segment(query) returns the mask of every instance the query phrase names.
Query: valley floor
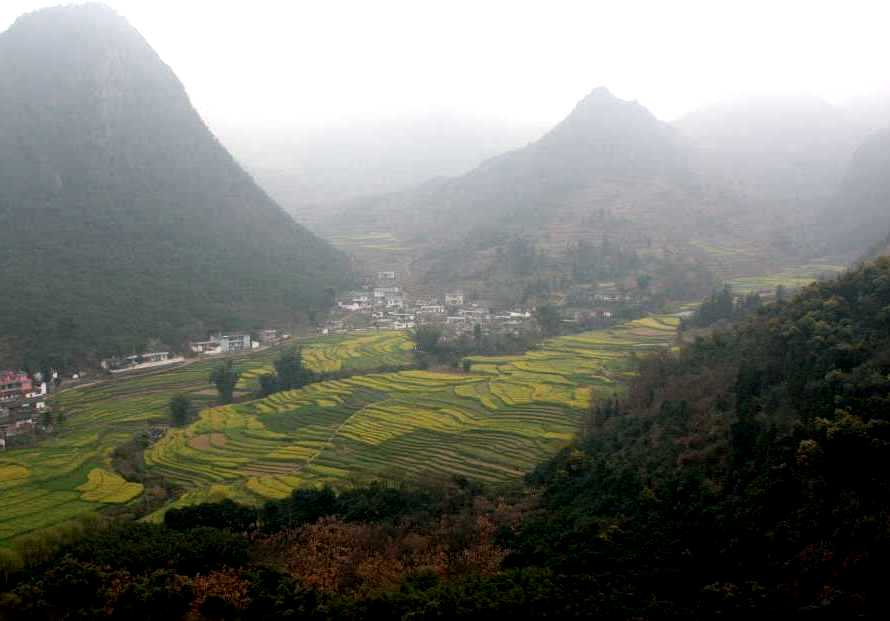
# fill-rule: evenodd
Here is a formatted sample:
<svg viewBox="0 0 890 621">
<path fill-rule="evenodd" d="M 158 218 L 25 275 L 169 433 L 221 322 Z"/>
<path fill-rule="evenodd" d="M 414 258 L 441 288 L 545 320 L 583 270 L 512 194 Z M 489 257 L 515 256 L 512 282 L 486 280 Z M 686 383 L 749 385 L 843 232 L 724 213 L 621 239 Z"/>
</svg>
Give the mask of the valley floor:
<svg viewBox="0 0 890 621">
<path fill-rule="evenodd" d="M 152 430 L 163 437 L 145 452 L 146 475 L 163 477 L 181 487 L 182 495 L 150 516 L 158 519 L 166 508 L 226 497 L 253 504 L 287 495 L 293 488 L 328 483 L 340 487 L 379 478 L 400 480 L 457 475 L 492 483 L 512 482 L 566 445 L 575 434 L 591 400 L 620 395 L 634 367 L 633 355 L 673 344 L 679 319 L 663 314 L 610 328 L 547 340 L 539 348 L 519 357 L 474 357 L 469 374 L 416 371 L 373 373 L 374 369 L 411 367 L 413 344 L 406 333 L 391 332 L 317 338 L 302 342 L 305 364 L 315 372 L 352 371 L 360 375 L 312 384 L 302 389 L 229 406 L 208 408 L 214 395 L 207 378 L 217 360 L 202 361 L 172 370 L 67 390 L 54 397 L 53 407 L 67 416 L 65 426 L 34 448 L 10 450 L 0 455 L 0 545 L 20 535 L 110 506 L 133 506 L 148 502 L 141 484 L 124 480 L 112 468 L 112 452 L 141 432 Z M 258 375 L 271 371 L 276 349 L 236 358 L 241 377 L 238 388 L 243 398 L 253 392 Z M 203 409 L 193 425 L 166 431 L 169 398 L 182 392 Z M 804 284 L 814 271 L 806 267 L 733 284 L 741 289 L 771 288 L 778 284 Z"/>
</svg>

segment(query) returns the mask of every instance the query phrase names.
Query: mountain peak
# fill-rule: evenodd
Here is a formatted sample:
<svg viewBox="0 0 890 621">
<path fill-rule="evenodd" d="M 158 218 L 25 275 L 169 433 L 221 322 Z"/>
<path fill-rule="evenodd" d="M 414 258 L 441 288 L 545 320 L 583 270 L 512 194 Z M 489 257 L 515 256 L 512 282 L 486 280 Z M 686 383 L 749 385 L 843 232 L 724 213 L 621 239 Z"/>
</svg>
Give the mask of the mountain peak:
<svg viewBox="0 0 890 621">
<path fill-rule="evenodd" d="M 14 33 L 36 28 L 45 31 L 49 29 L 81 30 L 101 28 L 105 29 L 112 25 L 134 30 L 127 20 L 108 5 L 100 3 L 84 3 L 42 8 L 22 15 L 16 19 L 7 32 Z"/>
<path fill-rule="evenodd" d="M 0 313 L 0 333 L 11 339 L 14 351 L 40 357 L 51 353 L 76 358 L 126 351 L 155 335 L 174 345 L 212 329 L 234 329 L 292 317 L 330 304 L 327 288 L 349 281 L 347 259 L 291 219 L 246 174 L 210 132 L 188 98 L 182 83 L 133 26 L 106 5 L 89 4 L 41 10 L 23 17 L 0 37 L 0 224 L 0 257 L 9 268 L 0 273 L 0 291 L 16 291 L 10 312 Z M 78 327 L 61 337 L 46 337 L 64 317 L 73 317 Z"/>
<path fill-rule="evenodd" d="M 571 133 L 583 136 L 589 134 L 619 134 L 628 130 L 635 131 L 642 129 L 646 131 L 656 130 L 665 127 L 651 112 L 636 101 L 629 101 L 618 98 L 605 87 L 601 86 L 594 89 L 576 104 L 571 113 L 550 132 L 556 134 Z"/>
</svg>

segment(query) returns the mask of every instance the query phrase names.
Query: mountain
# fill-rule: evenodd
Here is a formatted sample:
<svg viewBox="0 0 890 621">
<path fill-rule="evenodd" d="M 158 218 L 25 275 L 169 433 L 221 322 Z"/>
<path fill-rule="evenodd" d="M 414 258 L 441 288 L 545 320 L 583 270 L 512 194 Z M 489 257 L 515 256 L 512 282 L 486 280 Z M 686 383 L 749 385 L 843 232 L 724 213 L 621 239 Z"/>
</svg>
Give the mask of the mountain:
<svg viewBox="0 0 890 621">
<path fill-rule="evenodd" d="M 852 121 L 845 112 L 816 97 L 804 96 L 761 96 L 725 101 L 696 110 L 673 124 L 695 147 L 695 165 L 698 170 L 714 176 L 743 193 L 761 201 L 767 201 L 777 209 L 813 209 L 813 202 L 823 201 L 835 191 L 842 178 L 857 143 L 864 134 L 864 129 Z"/>
<path fill-rule="evenodd" d="M 0 316 L 0 333 L 7 353 L 77 357 L 92 353 L 128 352 L 153 336 L 173 345 L 209 329 L 244 327 L 287 321 L 330 304 L 328 288 L 344 285 L 349 279 L 347 258 L 297 224 L 265 194 L 212 135 L 190 103 L 182 84 L 135 29 L 110 9 L 95 4 L 42 10 L 21 17 L 0 38 L 0 237 L 0 288 L 4 293 L 4 311 Z"/>
<path fill-rule="evenodd" d="M 412 118 L 373 122 L 354 122 L 317 128 L 255 127 L 248 124 L 214 124 L 220 139 L 276 200 L 301 223 L 313 225 L 331 204 L 358 197 L 400 191 L 435 177 L 463 174 L 488 158 L 525 144 L 544 132 L 537 126 L 471 118 L 445 113 Z"/>
<path fill-rule="evenodd" d="M 867 258 L 869 261 L 883 256 L 890 256 L 890 234 L 887 237 L 873 247 L 873 249 L 868 253 Z"/>
<path fill-rule="evenodd" d="M 393 226 L 414 232 L 447 234 L 457 236 L 476 226 L 535 223 L 553 220 L 557 212 L 576 207 L 588 208 L 593 202 L 613 206 L 615 193 L 631 184 L 639 194 L 655 193 L 670 185 L 688 183 L 683 153 L 671 128 L 660 122 L 636 102 L 620 101 L 604 88 L 597 88 L 579 103 L 569 116 L 537 141 L 525 147 L 490 159 L 468 173 L 457 177 L 436 179 L 416 189 L 360 202 L 358 208 L 346 212 L 349 219 L 363 210 L 366 221 L 376 224 L 390 216 Z"/>
<path fill-rule="evenodd" d="M 888 608 L 882 570 L 890 558 L 890 497 L 888 493 L 890 452 L 890 259 L 884 258 L 828 282 L 811 285 L 793 300 L 767 306 L 735 327 L 701 339 L 677 353 L 654 356 L 642 363 L 639 375 L 622 404 L 603 404 L 595 410 L 585 437 L 535 474 L 543 499 L 540 516 L 532 519 L 515 549 L 514 566 L 547 566 L 561 573 L 565 584 L 575 583 L 605 595 L 610 585 L 621 585 L 622 596 L 604 599 L 599 614 L 607 618 L 751 618 L 755 610 L 771 618 L 881 618 Z M 624 611 L 610 611 L 620 601 Z"/>
<path fill-rule="evenodd" d="M 393 259 L 366 251 L 368 246 L 380 248 L 379 238 L 363 247 L 355 241 L 373 232 L 395 236 L 388 244 L 402 250 L 403 263 L 421 283 L 433 279 L 455 282 L 484 281 L 511 238 L 525 238 L 545 254 L 564 254 L 568 245 L 605 239 L 627 249 L 656 254 L 675 254 L 676 248 L 706 239 L 735 240 L 743 233 L 750 238 L 754 226 L 739 226 L 744 211 L 736 196 L 691 168 L 690 147 L 676 129 L 658 119 L 639 103 L 618 99 L 605 88 L 597 88 L 579 102 L 567 117 L 534 143 L 491 159 L 462 176 L 434 179 L 411 190 L 353 201 L 316 226 L 368 261 Z"/>
<path fill-rule="evenodd" d="M 823 235 L 837 251 L 860 255 L 864 249 L 879 243 L 890 229 L 890 128 L 870 134 L 855 152 L 841 184 L 829 207 L 821 216 L 820 226 Z"/>
</svg>

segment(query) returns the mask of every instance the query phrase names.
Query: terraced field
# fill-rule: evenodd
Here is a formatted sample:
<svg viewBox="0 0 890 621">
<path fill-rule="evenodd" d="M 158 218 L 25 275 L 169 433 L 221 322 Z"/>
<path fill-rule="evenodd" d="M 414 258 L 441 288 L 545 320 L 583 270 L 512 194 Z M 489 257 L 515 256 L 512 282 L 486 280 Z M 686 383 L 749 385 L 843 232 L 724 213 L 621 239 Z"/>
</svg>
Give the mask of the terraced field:
<svg viewBox="0 0 890 621">
<path fill-rule="evenodd" d="M 288 494 L 294 487 L 328 482 L 338 486 L 379 477 L 400 479 L 458 474 L 489 482 L 512 481 L 565 444 L 575 432 L 590 398 L 619 394 L 632 371 L 632 355 L 668 345 L 674 337 L 677 319 L 668 316 L 643 319 L 611 329 L 552 339 L 524 356 L 473 359 L 471 373 L 436 373 L 412 370 L 362 375 L 310 385 L 306 388 L 236 405 L 203 409 L 198 420 L 187 428 L 171 430 L 145 454 L 148 467 L 186 488 L 177 505 L 227 497 L 254 503 Z M 141 489 L 115 475 L 111 466 L 112 450 L 166 415 L 166 403 L 173 394 L 187 392 L 197 404 L 209 405 L 212 395 L 206 379 L 214 360 L 146 376 L 132 377 L 60 393 L 53 405 L 68 415 L 64 430 L 35 448 L 0 453 L 0 545 L 23 533 L 55 524 L 104 506 L 139 501 Z M 317 370 L 364 369 L 410 361 L 410 340 L 402 333 L 320 339 L 303 343 L 306 362 Z M 245 388 L 270 365 L 277 352 L 268 350 L 236 359 Z"/>
<path fill-rule="evenodd" d="M 219 361 L 207 360 L 149 375 L 121 377 L 106 383 L 62 392 L 53 399 L 53 408 L 66 414 L 66 423 L 58 433 L 35 448 L 10 450 L 0 454 L 0 545 L 15 535 L 61 522 L 105 505 L 123 503 L 141 494 L 141 487 L 128 484 L 112 472 L 111 459 L 113 449 L 152 425 L 152 421 L 166 422 L 167 402 L 176 393 L 187 393 L 197 406 L 208 406 L 215 393 L 207 380 L 210 370 Z M 321 337 L 301 342 L 307 365 L 317 371 L 360 369 L 410 365 L 412 342 L 405 333 L 389 333 L 355 336 Z M 251 390 L 258 374 L 272 369 L 272 361 L 279 352 L 272 349 L 233 358 L 242 375 L 239 390 Z M 219 438 L 210 437 L 210 447 Z"/>
<path fill-rule="evenodd" d="M 429 476 L 462 475 L 491 483 L 514 480 L 567 443 L 575 432 L 591 398 L 619 394 L 633 371 L 633 355 L 671 344 L 679 320 L 668 315 L 635 321 L 618 327 L 548 340 L 538 349 L 521 356 L 473 358 L 470 374 L 415 371 L 366 375 L 319 383 L 252 402 L 204 410 L 196 423 L 185 429 L 173 430 L 145 454 L 151 468 L 190 490 L 176 503 L 181 505 L 224 496 L 255 501 L 285 496 L 296 486 L 330 483 L 336 486 L 382 477 L 401 479 Z"/>
<path fill-rule="evenodd" d="M 834 276 L 844 271 L 847 267 L 840 265 L 825 263 L 814 263 L 793 267 L 789 267 L 775 273 L 758 276 L 734 278 L 728 281 L 735 293 L 744 294 L 752 292 L 759 292 L 771 295 L 779 285 L 793 290 L 803 288 L 820 278 Z"/>
</svg>

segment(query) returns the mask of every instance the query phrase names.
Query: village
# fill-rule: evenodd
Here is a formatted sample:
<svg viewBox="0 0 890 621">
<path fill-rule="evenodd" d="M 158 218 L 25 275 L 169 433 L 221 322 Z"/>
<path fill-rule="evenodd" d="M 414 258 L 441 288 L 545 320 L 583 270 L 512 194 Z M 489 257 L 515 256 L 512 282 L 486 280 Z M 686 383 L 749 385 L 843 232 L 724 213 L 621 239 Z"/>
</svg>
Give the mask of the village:
<svg viewBox="0 0 890 621">
<path fill-rule="evenodd" d="M 371 282 L 360 289 L 348 292 L 338 298 L 337 311 L 321 330 L 323 334 L 343 333 L 368 330 L 412 330 L 422 326 L 434 326 L 440 329 L 444 340 L 454 339 L 480 332 L 484 335 L 519 335 L 539 331 L 540 327 L 535 317 L 536 307 L 498 308 L 495 303 L 481 298 L 470 299 L 462 290 L 444 290 L 437 295 L 424 295 L 412 296 L 398 284 L 398 274 L 393 271 L 380 271 Z M 609 284 L 595 292 L 570 292 L 561 307 L 559 320 L 568 330 L 573 325 L 589 327 L 608 325 L 630 306 L 641 301 Z"/>
<path fill-rule="evenodd" d="M 456 342 L 471 336 L 514 337 L 541 336 L 542 326 L 535 307 L 497 308 L 494 303 L 475 297 L 471 300 L 462 290 L 444 290 L 438 295 L 410 295 L 400 284 L 397 271 L 379 271 L 362 288 L 342 294 L 327 320 L 315 328 L 320 336 L 388 330 L 415 330 L 425 327 L 436 327 L 443 343 Z M 264 329 L 251 332 L 215 333 L 204 339 L 189 342 L 180 353 L 161 346 L 139 353 L 102 359 L 97 369 L 68 372 L 64 378 L 55 370 L 30 374 L 21 370 L 0 370 L 0 451 L 14 445 L 27 444 L 39 435 L 51 433 L 62 421 L 64 413 L 54 413 L 47 401 L 49 394 L 64 382 L 68 386 L 134 373 L 145 373 L 185 364 L 201 358 L 243 354 L 284 344 L 292 338 L 290 334 L 277 329 Z M 556 316 L 559 331 L 566 332 L 609 325 L 620 319 L 626 319 L 629 311 L 638 307 L 640 299 L 608 284 L 593 291 L 569 291 Z"/>
<path fill-rule="evenodd" d="M 48 383 L 41 373 L 37 373 L 32 376 L 22 371 L 0 370 L 0 451 L 5 450 L 8 444 L 14 442 L 17 437 L 30 437 L 39 428 L 50 428 L 53 422 L 52 416 L 47 406 Z"/>
</svg>

